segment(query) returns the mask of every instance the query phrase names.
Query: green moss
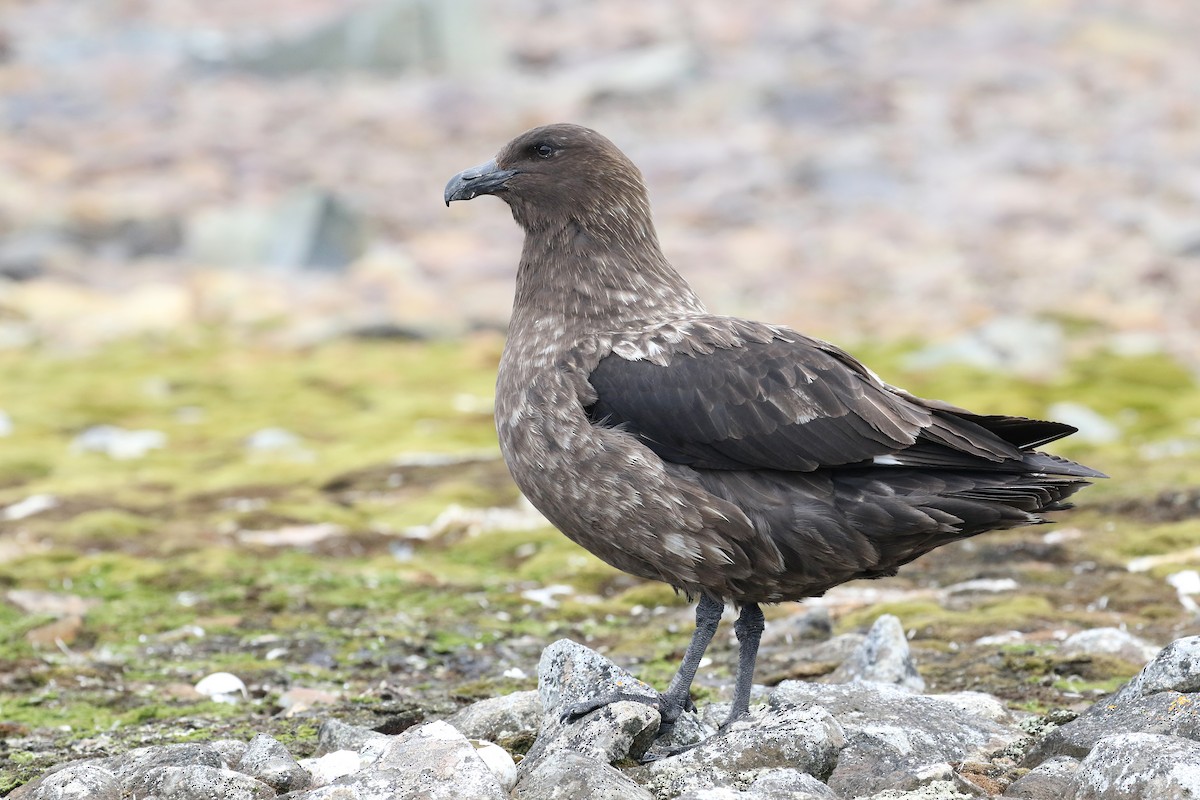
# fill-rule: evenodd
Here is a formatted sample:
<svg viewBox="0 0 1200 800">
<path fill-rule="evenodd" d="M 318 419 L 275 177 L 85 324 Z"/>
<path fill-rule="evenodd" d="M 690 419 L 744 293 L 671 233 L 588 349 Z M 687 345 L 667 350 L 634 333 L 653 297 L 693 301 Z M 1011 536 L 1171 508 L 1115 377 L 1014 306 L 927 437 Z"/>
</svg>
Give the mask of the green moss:
<svg viewBox="0 0 1200 800">
<path fill-rule="evenodd" d="M 59 528 L 61 541 L 74 541 L 98 545 L 108 545 L 119 546 L 154 532 L 157 527 L 155 522 L 142 516 L 118 509 L 100 509 L 83 513 L 68 521 Z"/>
</svg>

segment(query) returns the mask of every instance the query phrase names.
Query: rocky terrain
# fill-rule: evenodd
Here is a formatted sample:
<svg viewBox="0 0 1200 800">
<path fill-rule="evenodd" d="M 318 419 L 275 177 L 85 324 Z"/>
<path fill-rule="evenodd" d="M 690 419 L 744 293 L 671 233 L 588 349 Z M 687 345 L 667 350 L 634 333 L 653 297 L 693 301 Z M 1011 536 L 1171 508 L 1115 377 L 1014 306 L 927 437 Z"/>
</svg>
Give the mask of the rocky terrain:
<svg viewBox="0 0 1200 800">
<path fill-rule="evenodd" d="M 128 798 L 231 800 L 284 797 L 296 800 L 517 799 L 620 798 L 624 800 L 838 800 L 844 798 L 949 800 L 993 796 L 1058 800 L 1194 797 L 1200 794 L 1200 637 L 1181 638 L 1162 650 L 1118 693 L 1078 714 L 1042 716 L 1016 713 L 987 693 L 920 694 L 907 684 L 917 674 L 897 619 L 882 616 L 846 663 L 854 665 L 848 682 L 829 684 L 784 681 L 766 693 L 750 716 L 719 732 L 713 724 L 728 712 L 718 703 L 684 717 L 666 737 L 658 738 L 659 716 L 651 705 L 624 700 L 569 723 L 562 720 L 563 710 L 594 694 L 617 689 L 654 698 L 653 690 L 596 652 L 566 639 L 545 649 L 538 670 L 539 688 L 473 703 L 444 720 L 423 722 L 393 736 L 331 720 L 321 726 L 314 756 L 297 761 L 282 744 L 263 733 L 252 739 L 148 747 L 117 755 L 69 763 L 9 795 L 16 800 L 118 800 Z M 1107 635 L 1127 647 L 1135 641 L 1115 630 Z"/>
</svg>

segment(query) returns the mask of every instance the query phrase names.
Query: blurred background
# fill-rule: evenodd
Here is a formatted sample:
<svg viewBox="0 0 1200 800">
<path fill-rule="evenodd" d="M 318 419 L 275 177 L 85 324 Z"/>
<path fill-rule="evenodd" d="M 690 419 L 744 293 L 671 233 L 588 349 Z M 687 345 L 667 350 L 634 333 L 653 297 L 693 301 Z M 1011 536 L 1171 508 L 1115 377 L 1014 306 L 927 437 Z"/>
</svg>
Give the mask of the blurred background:
<svg viewBox="0 0 1200 800">
<path fill-rule="evenodd" d="M 498 200 L 442 206 L 444 182 L 532 125 L 568 120 L 601 130 L 644 170 L 664 250 L 714 310 L 791 325 L 849 347 L 894 383 L 979 410 L 1055 417 L 1082 429 L 1059 449 L 1115 476 L 1079 497 L 1084 508 L 1056 529 L 999 534 L 928 557 L 898 579 L 834 593 L 816 608 L 818 645 L 856 635 L 883 611 L 900 615 L 932 689 L 979 687 L 1029 710 L 1087 701 L 1140 667 L 1143 652 L 1196 624 L 1200 527 L 1200 15 L 1178 0 L 892 0 L 635 2 L 631 0 L 0 0 L 0 633 L 0 736 L 23 767 L 0 776 L 0 792 L 67 750 L 88 752 L 99 729 L 122 745 L 242 727 L 291 726 L 301 749 L 320 715 L 364 713 L 392 731 L 468 699 L 531 686 L 539 648 L 563 634 L 588 641 L 661 682 L 686 643 L 690 611 L 667 589 L 621 577 L 564 541 L 519 500 L 498 457 L 490 420 L 491 388 L 509 308 L 521 235 Z M 1077 656 L 1060 648 L 1073 633 L 1098 626 L 1137 634 L 1133 650 Z M 194 685 L 217 669 L 237 674 L 249 689 L 242 705 L 213 705 Z M 760 668 L 767 677 L 806 659 L 793 640 L 768 642 Z M 724 692 L 731 655 L 718 643 L 711 692 Z M 944 588 L 982 577 L 1012 582 L 946 594 Z M 977 675 L 953 654 L 972 653 Z"/>
</svg>

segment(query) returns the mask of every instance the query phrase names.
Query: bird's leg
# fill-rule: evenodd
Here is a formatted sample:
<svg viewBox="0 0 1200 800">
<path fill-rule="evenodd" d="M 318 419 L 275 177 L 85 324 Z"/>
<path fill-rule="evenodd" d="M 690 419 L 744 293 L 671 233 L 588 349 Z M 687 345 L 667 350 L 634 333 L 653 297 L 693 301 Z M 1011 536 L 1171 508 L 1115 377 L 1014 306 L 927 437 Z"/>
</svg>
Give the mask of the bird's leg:
<svg viewBox="0 0 1200 800">
<path fill-rule="evenodd" d="M 739 642 L 738 668 L 731 711 L 729 717 L 721 727 L 722 731 L 735 721 L 749 713 L 749 703 L 758 648 L 765 625 L 763 615 L 758 605 L 753 603 L 746 603 L 742 608 L 735 625 L 735 632 Z"/>
<path fill-rule="evenodd" d="M 702 594 L 696 610 L 696 627 L 679 668 L 666 691 L 659 695 L 656 706 L 660 713 L 660 736 L 670 731 L 683 711 L 693 707 L 688 694 L 701 660 L 717 629 L 724 609 L 724 602 Z M 645 695 L 614 693 L 578 703 L 567 709 L 562 715 L 563 721 L 572 721 L 604 706 L 620 700 L 631 700 L 644 703 L 651 702 Z"/>
</svg>

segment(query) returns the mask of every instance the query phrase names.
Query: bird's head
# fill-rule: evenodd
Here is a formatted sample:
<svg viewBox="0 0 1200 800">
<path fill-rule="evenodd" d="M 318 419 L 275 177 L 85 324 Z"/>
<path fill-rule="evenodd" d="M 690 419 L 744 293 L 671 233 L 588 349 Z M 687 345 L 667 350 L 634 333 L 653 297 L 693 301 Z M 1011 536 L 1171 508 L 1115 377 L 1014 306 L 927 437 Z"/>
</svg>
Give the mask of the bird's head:
<svg viewBox="0 0 1200 800">
<path fill-rule="evenodd" d="M 448 182 L 443 196 L 447 204 L 455 200 L 469 200 L 484 194 L 495 194 L 509 205 L 517 222 L 529 232 L 570 220 L 585 223 L 613 222 L 614 218 L 640 216 L 649 221 L 649 209 L 642 177 L 636 166 L 607 138 L 588 128 L 571 124 L 553 124 L 532 129 L 518 136 L 503 147 L 493 160 L 458 173 Z"/>
</svg>

